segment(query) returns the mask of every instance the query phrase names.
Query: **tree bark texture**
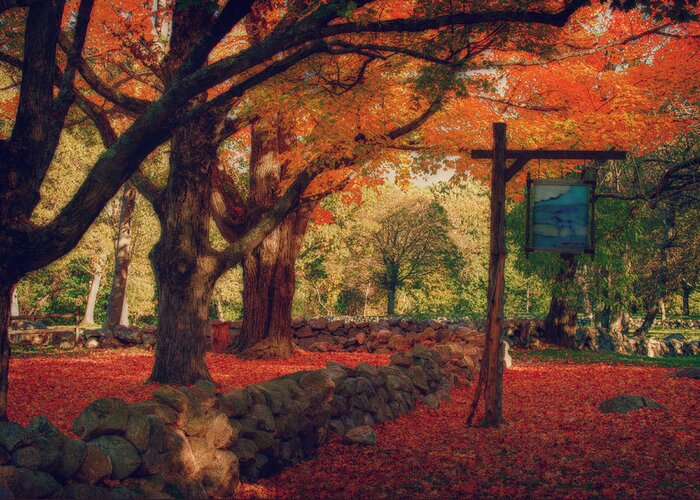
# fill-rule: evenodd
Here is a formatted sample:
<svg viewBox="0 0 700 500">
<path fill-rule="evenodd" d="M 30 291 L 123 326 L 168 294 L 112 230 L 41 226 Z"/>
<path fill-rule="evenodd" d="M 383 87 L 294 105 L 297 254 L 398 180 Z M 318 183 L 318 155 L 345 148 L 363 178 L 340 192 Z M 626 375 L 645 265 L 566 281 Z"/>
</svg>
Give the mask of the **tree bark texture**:
<svg viewBox="0 0 700 500">
<path fill-rule="evenodd" d="M 251 252 L 243 258 L 243 323 L 237 347 L 244 356 L 264 358 L 289 356 L 292 352 L 291 329 L 291 315 L 295 286 L 295 265 L 315 202 L 300 205 L 292 212 Z M 278 156 L 291 148 L 292 137 L 284 122 L 284 118 L 280 113 L 253 124 L 251 140 L 251 173 L 248 203 L 252 208 L 269 208 L 278 200 L 280 183 L 286 173 L 286 166 Z"/>
<path fill-rule="evenodd" d="M 555 284 L 544 329 L 546 337 L 554 343 L 567 347 L 575 347 L 577 324 L 577 309 L 575 304 L 571 304 L 571 292 L 575 286 L 576 264 L 575 256 L 571 254 L 561 254 L 563 265 L 560 269 L 555 279 Z"/>
<path fill-rule="evenodd" d="M 83 323 L 91 325 L 95 323 L 94 318 L 95 309 L 99 292 L 101 281 L 102 281 L 103 273 L 101 266 L 97 266 L 97 268 L 93 271 L 88 288 L 88 292 L 85 312 L 83 320 Z"/>
<path fill-rule="evenodd" d="M 208 314 L 214 286 L 220 273 L 219 265 L 209 242 L 211 183 L 211 170 L 217 165 L 217 142 L 212 140 L 218 121 L 212 117 L 204 117 L 176 131 L 171 142 L 170 178 L 162 200 L 161 237 L 150 254 L 158 291 L 158 323 L 155 362 L 149 381 L 171 384 L 192 384 L 198 380 L 211 378 L 205 361 L 206 337 L 209 327 Z"/>
<path fill-rule="evenodd" d="M 7 420 L 7 399 L 8 385 L 9 363 L 11 355 L 11 350 L 8 333 L 9 327 L 9 320 L 11 309 L 12 296 L 16 284 L 0 281 L 0 421 Z"/>
<path fill-rule="evenodd" d="M 20 308 L 18 296 L 16 287 L 15 287 L 12 294 L 11 305 L 11 316 L 16 316 L 20 315 Z"/>
<path fill-rule="evenodd" d="M 129 268 L 132 255 L 131 244 L 132 220 L 136 202 L 136 188 L 130 184 L 126 184 L 122 195 L 119 225 L 115 248 L 115 264 L 110 295 L 108 301 L 104 325 L 107 328 L 111 329 L 120 324 L 128 326 L 127 288 Z"/>
<path fill-rule="evenodd" d="M 506 146 L 506 123 L 493 123 L 494 140 L 491 179 L 490 220 L 490 248 L 489 277 L 487 293 L 487 305 L 488 309 L 486 329 L 485 348 L 480 373 L 479 387 L 473 402 L 469 422 L 473 416 L 483 389 L 484 404 L 485 410 L 481 425 L 485 427 L 497 427 L 503 422 L 502 407 L 503 346 L 501 338 L 504 309 L 504 273 L 506 257 L 505 236 L 506 164 L 505 160 Z"/>
</svg>

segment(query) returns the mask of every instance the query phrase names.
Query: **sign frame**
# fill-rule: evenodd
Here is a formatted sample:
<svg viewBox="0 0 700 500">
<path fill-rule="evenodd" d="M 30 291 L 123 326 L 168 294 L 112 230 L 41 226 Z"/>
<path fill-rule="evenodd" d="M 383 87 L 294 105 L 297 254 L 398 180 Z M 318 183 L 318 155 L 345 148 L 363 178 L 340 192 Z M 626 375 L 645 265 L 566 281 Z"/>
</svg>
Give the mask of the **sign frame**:
<svg viewBox="0 0 700 500">
<path fill-rule="evenodd" d="M 524 246 L 526 257 L 531 252 L 541 252 L 563 254 L 594 254 L 595 250 L 595 195 L 596 181 L 592 180 L 562 179 L 532 179 L 528 173 L 527 180 L 526 195 L 525 245 Z M 547 186 L 547 185 L 570 186 L 589 186 L 588 203 L 587 245 L 583 248 L 565 248 L 559 247 L 545 248 L 533 246 L 533 228 L 534 224 L 533 211 L 534 206 L 533 191 L 536 185 Z"/>
</svg>

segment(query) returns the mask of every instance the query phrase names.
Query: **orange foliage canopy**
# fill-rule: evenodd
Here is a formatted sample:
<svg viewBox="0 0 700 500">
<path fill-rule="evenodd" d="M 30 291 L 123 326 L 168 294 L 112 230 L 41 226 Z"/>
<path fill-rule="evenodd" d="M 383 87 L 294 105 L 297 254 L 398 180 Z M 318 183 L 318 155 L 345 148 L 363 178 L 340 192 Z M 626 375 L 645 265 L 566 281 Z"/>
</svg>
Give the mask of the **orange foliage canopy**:
<svg viewBox="0 0 700 500">
<path fill-rule="evenodd" d="M 529 148 L 621 148 L 646 152 L 697 121 L 697 101 L 700 66 L 698 59 L 698 23 L 676 24 L 647 16 L 636 10 L 625 12 L 611 10 L 606 4 L 597 3 L 578 10 L 563 29 L 546 26 L 501 23 L 409 33 L 344 34 L 326 39 L 336 53 L 317 55 L 253 90 L 233 105 L 233 115 L 254 117 L 283 109 L 293 114 L 299 146 L 285 154 L 292 174 L 319 162 L 328 165 L 330 171 L 316 180 L 306 193 L 313 197 L 338 189 L 356 189 L 356 183 L 346 181 L 352 173 L 381 179 L 391 169 L 401 179 L 447 167 L 482 178 L 489 172 L 484 162 L 471 162 L 467 150 L 490 146 L 490 122 L 508 120 L 511 144 Z M 159 65 L 166 56 L 172 6 L 166 1 L 96 0 L 84 55 L 96 75 L 128 96 L 150 101 L 162 93 L 164 76 Z M 354 10 L 350 8 L 335 24 L 438 15 L 446 10 L 444 3 L 401 0 L 380 0 Z M 269 33 L 288 15 L 287 2 L 266 1 L 254 8 L 258 32 Z M 437 98 L 443 107 L 418 130 L 393 142 L 382 139 L 385 133 L 419 115 Z M 224 38 L 210 58 L 211 63 L 249 47 L 248 35 L 240 25 Z M 114 107 L 79 78 L 77 85 L 90 100 L 102 108 Z M 126 127 L 133 118 L 117 107 L 109 116 L 117 131 Z M 560 10 L 561 1 L 530 2 L 529 8 Z M 3 114 L 11 115 L 15 96 L 3 93 Z M 64 23 L 69 27 L 77 2 L 73 0 L 65 10 Z M 508 2 L 485 2 L 481 8 L 507 8 Z M 226 81 L 208 93 L 209 99 L 224 89 Z M 357 136 L 374 139 L 358 149 Z M 247 147 L 245 138 L 234 147 Z M 561 168 L 549 162 L 545 168 Z"/>
</svg>

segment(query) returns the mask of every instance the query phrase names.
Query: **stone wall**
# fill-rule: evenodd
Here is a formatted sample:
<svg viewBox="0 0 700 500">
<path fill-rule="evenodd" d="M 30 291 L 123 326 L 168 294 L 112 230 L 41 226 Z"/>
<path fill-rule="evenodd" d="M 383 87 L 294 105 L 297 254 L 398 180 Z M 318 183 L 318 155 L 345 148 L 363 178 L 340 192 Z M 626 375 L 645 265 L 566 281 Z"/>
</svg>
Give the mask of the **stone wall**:
<svg viewBox="0 0 700 500">
<path fill-rule="evenodd" d="M 390 365 L 379 367 L 362 364 L 352 368 L 330 361 L 325 369 L 297 372 L 225 394 L 217 393 L 212 383 L 200 382 L 190 387 L 159 387 L 149 401 L 129 405 L 116 398 L 99 399 L 88 404 L 71 428 L 78 440 L 63 434 L 44 417 L 36 417 L 26 428 L 11 422 L 0 422 L 0 497 L 42 498 L 47 497 L 94 498 L 158 497 L 197 498 L 233 495 L 241 479 L 250 480 L 272 473 L 312 455 L 331 433 L 347 436 L 351 430 L 389 420 L 412 410 L 419 401 L 436 408 L 454 385 L 469 383 L 478 367 L 481 353 L 467 352 L 467 345 L 447 342 L 431 348 L 420 346 L 393 354 Z"/>
<path fill-rule="evenodd" d="M 620 332 L 613 332 L 592 327 L 578 328 L 574 341 L 576 348 L 582 350 L 617 352 L 623 354 L 653 357 L 672 357 L 695 356 L 700 355 L 700 341 L 694 340 L 687 340 L 683 335 L 677 334 L 668 335 L 663 340 L 652 338 L 641 338 L 628 336 Z"/>
<path fill-rule="evenodd" d="M 390 320 L 372 321 L 346 321 L 317 318 L 315 319 L 298 319 L 293 322 L 292 331 L 294 342 L 304 350 L 323 352 L 331 351 L 362 352 L 389 354 L 419 345 L 435 345 L 446 342 L 459 343 L 466 347 L 483 346 L 484 334 L 480 332 L 481 322 L 467 321 L 441 321 L 404 319 L 398 318 Z M 230 332 L 233 338 L 240 333 L 241 322 L 230 322 Z"/>
</svg>

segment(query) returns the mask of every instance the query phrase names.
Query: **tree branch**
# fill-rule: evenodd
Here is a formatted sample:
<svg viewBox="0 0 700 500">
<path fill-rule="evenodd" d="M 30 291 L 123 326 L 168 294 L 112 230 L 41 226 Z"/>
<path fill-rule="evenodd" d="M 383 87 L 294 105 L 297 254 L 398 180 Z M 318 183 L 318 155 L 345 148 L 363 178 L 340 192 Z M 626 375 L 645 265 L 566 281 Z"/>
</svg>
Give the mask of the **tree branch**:
<svg viewBox="0 0 700 500">
<path fill-rule="evenodd" d="M 109 85 L 99 78 L 98 76 L 90 66 L 84 59 L 80 58 L 77 64 L 78 71 L 86 83 L 96 92 L 101 96 L 123 109 L 127 113 L 133 115 L 138 115 L 143 113 L 151 103 L 150 101 L 130 96 Z M 59 44 L 62 50 L 67 53 L 69 49 L 68 38 L 63 34 L 59 39 Z"/>
</svg>

